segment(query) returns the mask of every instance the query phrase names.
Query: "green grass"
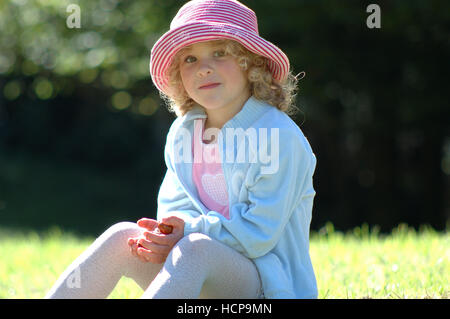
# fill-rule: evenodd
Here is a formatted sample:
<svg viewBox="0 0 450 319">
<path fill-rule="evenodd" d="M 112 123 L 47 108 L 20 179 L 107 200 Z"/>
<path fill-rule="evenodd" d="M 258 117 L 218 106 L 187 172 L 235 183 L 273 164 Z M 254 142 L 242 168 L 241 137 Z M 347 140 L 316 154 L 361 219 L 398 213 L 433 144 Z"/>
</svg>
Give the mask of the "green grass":
<svg viewBox="0 0 450 319">
<path fill-rule="evenodd" d="M 450 237 L 447 232 L 439 233 L 429 228 L 423 228 L 419 232 L 400 224 L 390 235 L 379 235 L 376 229 L 369 230 L 367 226 L 356 228 L 351 232 L 343 233 L 334 231 L 332 224 L 328 224 L 318 232 L 312 233 L 310 251 L 316 274 L 319 290 L 319 298 L 448 298 L 449 289 L 448 278 L 450 271 Z M 0 298 L 42 298 L 65 268 L 92 242 L 94 238 L 78 238 L 55 228 L 45 233 L 32 232 L 24 233 L 13 232 L 6 229 L 0 230 Z M 143 292 L 131 279 L 123 278 L 109 298 L 138 298 Z"/>
<path fill-rule="evenodd" d="M 320 298 L 448 298 L 449 289 L 448 276 L 450 272 L 450 237 L 447 232 L 439 233 L 428 227 L 423 227 L 418 233 L 405 225 L 399 226 L 386 236 L 379 235 L 376 229 L 370 231 L 366 225 L 345 234 L 334 231 L 332 225 L 328 224 L 318 233 L 312 235 L 310 251 L 317 278 Z"/>
</svg>

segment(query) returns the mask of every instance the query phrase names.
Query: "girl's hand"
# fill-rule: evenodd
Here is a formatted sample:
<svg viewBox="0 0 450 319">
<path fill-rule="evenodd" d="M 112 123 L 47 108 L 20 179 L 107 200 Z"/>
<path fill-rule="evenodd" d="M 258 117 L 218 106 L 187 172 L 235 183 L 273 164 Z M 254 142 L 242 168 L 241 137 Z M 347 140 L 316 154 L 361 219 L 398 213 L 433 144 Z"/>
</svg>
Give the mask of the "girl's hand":
<svg viewBox="0 0 450 319">
<path fill-rule="evenodd" d="M 149 229 L 142 234 L 144 235 L 137 238 L 130 238 L 128 242 L 131 248 L 133 254 L 143 260 L 158 264 L 164 263 L 173 246 L 184 236 L 184 220 L 174 216 L 170 216 L 163 219 L 161 223 L 172 227 L 172 231 L 169 235 L 162 232 L 170 231 L 163 228 L 160 231 L 157 227 L 159 223 L 155 220 L 144 218 L 138 221 L 138 226 Z"/>
<path fill-rule="evenodd" d="M 149 261 L 138 255 L 137 251 L 140 246 L 138 242 L 141 238 L 146 238 L 144 237 L 146 236 L 142 235 L 141 236 L 128 239 L 128 244 L 130 247 L 131 252 L 133 256 L 137 257 L 142 260 L 140 261 L 147 262 Z M 157 221 L 153 219 L 143 218 L 137 222 L 138 226 L 145 228 L 151 231 L 152 231 L 157 228 L 158 223 Z"/>
</svg>

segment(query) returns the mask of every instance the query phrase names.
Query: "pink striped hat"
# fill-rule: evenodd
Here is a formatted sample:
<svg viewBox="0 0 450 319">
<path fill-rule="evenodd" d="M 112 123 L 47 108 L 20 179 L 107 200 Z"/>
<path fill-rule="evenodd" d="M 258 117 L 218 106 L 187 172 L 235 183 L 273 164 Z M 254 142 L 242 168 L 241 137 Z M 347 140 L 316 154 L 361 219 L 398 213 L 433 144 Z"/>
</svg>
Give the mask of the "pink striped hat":
<svg viewBox="0 0 450 319">
<path fill-rule="evenodd" d="M 223 39 L 229 39 L 237 41 L 250 51 L 267 58 L 269 68 L 273 75 L 274 79 L 281 81 L 287 77 L 289 70 L 289 59 L 278 47 L 259 36 L 257 18 L 252 10 L 239 2 L 234 0 L 192 0 L 182 6 L 172 21 L 169 30 L 155 43 L 151 51 L 150 66 L 150 72 L 154 83 L 159 90 L 167 94 L 168 90 L 168 77 L 166 72 L 177 52 L 185 46 L 199 42 Z"/>
</svg>

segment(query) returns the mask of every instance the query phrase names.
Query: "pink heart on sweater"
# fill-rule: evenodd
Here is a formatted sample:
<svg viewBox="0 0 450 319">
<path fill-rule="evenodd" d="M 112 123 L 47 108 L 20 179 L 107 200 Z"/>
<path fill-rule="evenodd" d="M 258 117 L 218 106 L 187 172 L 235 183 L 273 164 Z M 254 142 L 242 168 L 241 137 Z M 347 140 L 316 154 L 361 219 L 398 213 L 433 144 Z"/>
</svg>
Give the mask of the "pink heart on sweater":
<svg viewBox="0 0 450 319">
<path fill-rule="evenodd" d="M 219 204 L 223 206 L 228 205 L 228 194 L 226 188 L 226 182 L 223 173 L 216 174 L 218 175 L 204 174 L 201 178 L 203 188 L 210 198 L 217 202 Z"/>
</svg>

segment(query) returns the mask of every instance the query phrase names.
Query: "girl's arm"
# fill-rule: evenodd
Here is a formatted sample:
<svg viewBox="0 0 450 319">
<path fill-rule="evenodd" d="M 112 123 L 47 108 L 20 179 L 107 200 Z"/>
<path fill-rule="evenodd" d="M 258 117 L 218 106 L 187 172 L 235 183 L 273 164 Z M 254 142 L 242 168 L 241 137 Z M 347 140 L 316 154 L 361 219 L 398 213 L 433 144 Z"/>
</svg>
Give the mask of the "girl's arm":
<svg viewBox="0 0 450 319">
<path fill-rule="evenodd" d="M 164 156 L 165 162 L 167 169 L 159 190 L 157 201 L 157 219 L 161 221 L 164 218 L 170 216 L 176 216 L 186 221 L 199 216 L 201 214 L 186 193 L 180 183 L 176 175 L 172 158 L 171 157 L 171 150 L 175 139 L 174 134 L 180 125 L 181 119 L 177 118 L 172 124 L 167 135 Z"/>
</svg>

